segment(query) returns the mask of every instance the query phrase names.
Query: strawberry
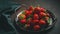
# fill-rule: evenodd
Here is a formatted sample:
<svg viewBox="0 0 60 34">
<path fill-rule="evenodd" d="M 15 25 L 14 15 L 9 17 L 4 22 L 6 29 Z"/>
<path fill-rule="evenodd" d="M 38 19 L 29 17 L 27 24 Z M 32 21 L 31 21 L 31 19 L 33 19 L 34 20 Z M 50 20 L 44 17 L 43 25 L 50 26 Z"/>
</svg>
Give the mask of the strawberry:
<svg viewBox="0 0 60 34">
<path fill-rule="evenodd" d="M 40 21 L 38 20 L 33 20 L 33 23 L 38 23 Z"/>
<path fill-rule="evenodd" d="M 40 22 L 38 23 L 43 25 L 47 23 L 43 20 L 41 19 L 40 19 L 39 21 Z"/>
<path fill-rule="evenodd" d="M 21 19 L 26 19 L 26 16 L 24 14 L 20 14 L 18 18 Z"/>
<path fill-rule="evenodd" d="M 38 11 L 39 10 L 40 12 L 40 7 L 37 7 L 33 10 Z"/>
<path fill-rule="evenodd" d="M 34 10 L 34 13 L 37 13 L 37 15 L 40 11 L 40 7 L 36 7 Z"/>
<path fill-rule="evenodd" d="M 26 15 L 26 16 L 30 16 L 32 12 L 32 11 L 25 10 L 27 11 L 25 11 Z"/>
<path fill-rule="evenodd" d="M 34 16 L 34 19 L 39 19 L 39 18 L 38 14 L 34 14 L 33 18 Z"/>
<path fill-rule="evenodd" d="M 43 12 L 47 11 L 43 8 L 40 8 L 41 13 L 42 12 Z"/>
<path fill-rule="evenodd" d="M 28 10 L 31 11 L 35 10 L 34 9 L 31 5 Z"/>
<path fill-rule="evenodd" d="M 21 23 L 24 24 L 26 23 L 26 19 L 24 19 L 20 20 Z"/>
<path fill-rule="evenodd" d="M 29 16 L 30 14 L 28 10 L 25 10 L 26 15 Z"/>
<path fill-rule="evenodd" d="M 42 12 L 40 12 L 40 16 L 46 16 L 46 13 Z"/>
<path fill-rule="evenodd" d="M 40 29 L 40 26 L 38 25 L 36 25 L 33 27 L 35 31 Z"/>
<path fill-rule="evenodd" d="M 32 14 L 32 11 L 29 11 L 30 14 Z"/>
</svg>

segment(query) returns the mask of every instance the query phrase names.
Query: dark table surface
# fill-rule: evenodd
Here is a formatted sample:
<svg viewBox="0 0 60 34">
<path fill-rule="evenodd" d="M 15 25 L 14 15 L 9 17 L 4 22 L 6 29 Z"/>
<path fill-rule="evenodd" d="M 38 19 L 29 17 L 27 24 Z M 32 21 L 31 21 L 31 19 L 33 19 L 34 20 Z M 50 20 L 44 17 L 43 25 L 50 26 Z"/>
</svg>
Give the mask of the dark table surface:
<svg viewBox="0 0 60 34">
<path fill-rule="evenodd" d="M 0 10 L 2 10 L 9 7 L 14 6 L 16 6 L 16 4 L 21 4 L 19 5 L 24 4 L 29 5 L 33 4 L 33 5 L 37 4 L 35 5 L 40 4 L 40 6 L 41 6 L 49 10 L 54 13 L 58 20 L 57 21 L 54 28 L 50 31 L 47 33 L 45 34 L 60 34 L 60 4 L 59 0 L 36 0 L 38 1 L 34 0 L 33 1 L 31 0 L 27 1 L 27 0 L 22 1 L 24 0 L 1 0 L 0 3 Z M 13 33 L 9 33 L 5 32 L 7 33 L 3 32 L 0 31 L 0 34 L 15 34 L 15 32 Z"/>
</svg>

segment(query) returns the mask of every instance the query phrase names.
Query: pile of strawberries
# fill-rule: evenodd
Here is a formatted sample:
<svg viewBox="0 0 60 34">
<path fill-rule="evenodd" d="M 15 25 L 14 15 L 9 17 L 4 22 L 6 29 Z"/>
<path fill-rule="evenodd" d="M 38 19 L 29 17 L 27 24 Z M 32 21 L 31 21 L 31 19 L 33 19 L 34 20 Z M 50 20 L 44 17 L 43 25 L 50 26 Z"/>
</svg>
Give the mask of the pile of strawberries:
<svg viewBox="0 0 60 34">
<path fill-rule="evenodd" d="M 41 26 L 42 25 L 46 25 L 48 23 L 46 21 L 48 20 L 50 16 L 49 13 L 47 13 L 46 9 L 39 7 L 35 7 L 35 8 L 31 6 L 30 7 L 22 12 L 22 14 L 20 14 L 18 18 L 19 18 L 19 22 L 23 25 L 25 25 L 22 27 L 28 29 L 32 30 L 32 29 L 36 31 L 39 30 L 40 30 Z"/>
</svg>

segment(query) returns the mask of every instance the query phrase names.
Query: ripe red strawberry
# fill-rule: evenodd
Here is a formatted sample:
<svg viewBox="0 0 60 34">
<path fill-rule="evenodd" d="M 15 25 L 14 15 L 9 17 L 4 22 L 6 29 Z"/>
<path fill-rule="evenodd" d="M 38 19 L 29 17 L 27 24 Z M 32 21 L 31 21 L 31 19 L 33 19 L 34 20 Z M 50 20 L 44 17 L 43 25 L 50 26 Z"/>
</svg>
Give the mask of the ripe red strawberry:
<svg viewBox="0 0 60 34">
<path fill-rule="evenodd" d="M 33 11 L 34 10 L 33 6 L 30 6 L 28 10 L 31 11 Z"/>
<path fill-rule="evenodd" d="M 38 20 L 33 20 L 33 23 L 38 23 L 40 21 Z"/>
<path fill-rule="evenodd" d="M 42 12 L 40 12 L 40 16 L 46 16 L 46 13 Z"/>
<path fill-rule="evenodd" d="M 31 13 L 27 10 L 25 10 L 26 15 L 29 16 L 30 14 Z"/>
<path fill-rule="evenodd" d="M 36 25 L 33 27 L 35 31 L 40 29 L 40 26 L 38 25 Z"/>
<path fill-rule="evenodd" d="M 37 11 L 40 10 L 40 7 L 37 7 L 33 10 Z"/>
<path fill-rule="evenodd" d="M 40 11 L 40 7 L 36 7 L 34 10 L 34 13 L 37 13 L 37 15 Z"/>
<path fill-rule="evenodd" d="M 30 14 L 32 14 L 32 11 L 29 11 Z"/>
<path fill-rule="evenodd" d="M 30 16 L 32 12 L 32 11 L 25 10 L 27 11 L 25 11 L 26 15 L 26 16 Z"/>
<path fill-rule="evenodd" d="M 21 23 L 24 24 L 26 23 L 26 19 L 24 19 L 20 20 Z"/>
<path fill-rule="evenodd" d="M 33 18 L 34 16 L 34 19 L 39 19 L 39 18 L 38 14 L 34 14 Z"/>
<path fill-rule="evenodd" d="M 47 11 L 43 8 L 40 8 L 41 13 L 42 12 L 43 12 Z"/>
<path fill-rule="evenodd" d="M 44 20 L 40 19 L 39 24 L 45 25 L 46 23 Z"/>
</svg>

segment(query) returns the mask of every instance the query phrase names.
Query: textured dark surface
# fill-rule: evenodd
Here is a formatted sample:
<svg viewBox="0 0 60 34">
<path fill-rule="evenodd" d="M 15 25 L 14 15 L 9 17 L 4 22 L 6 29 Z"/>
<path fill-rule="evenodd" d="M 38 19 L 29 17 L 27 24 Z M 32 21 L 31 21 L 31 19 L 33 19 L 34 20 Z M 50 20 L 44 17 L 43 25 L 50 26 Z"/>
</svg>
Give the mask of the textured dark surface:
<svg viewBox="0 0 60 34">
<path fill-rule="evenodd" d="M 44 7 L 45 8 L 49 10 L 55 14 L 58 20 L 57 21 L 54 28 L 51 31 L 48 32 L 43 34 L 60 34 L 60 3 L 59 0 L 38 0 L 36 1 L 36 0 L 29 0 L 27 1 L 27 0 L 25 0 L 23 1 L 23 0 L 2 0 L 0 1 L 0 10 L 2 10 L 6 8 L 13 6 L 14 8 L 15 4 L 26 4 L 26 5 L 30 5 L 33 4 L 33 5 L 37 5 L 40 4 L 40 6 Z M 13 34 L 13 33 L 8 33 L 7 31 L 6 34 Z M 5 34 L 3 31 L 0 31 L 1 33 L 0 34 L 2 33 Z M 22 32 L 19 33 L 22 34 Z M 14 5 L 14 6 L 13 5 Z M 24 34 L 25 34 L 25 33 Z"/>
</svg>

